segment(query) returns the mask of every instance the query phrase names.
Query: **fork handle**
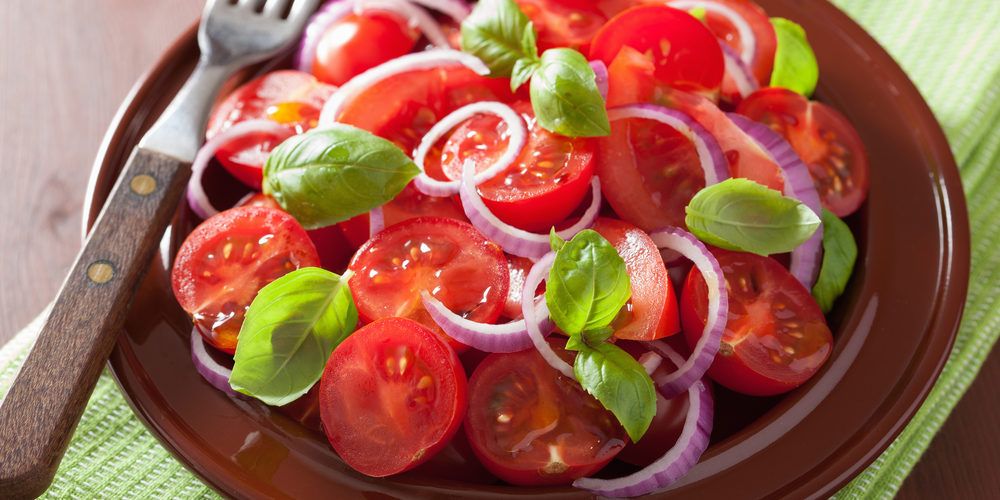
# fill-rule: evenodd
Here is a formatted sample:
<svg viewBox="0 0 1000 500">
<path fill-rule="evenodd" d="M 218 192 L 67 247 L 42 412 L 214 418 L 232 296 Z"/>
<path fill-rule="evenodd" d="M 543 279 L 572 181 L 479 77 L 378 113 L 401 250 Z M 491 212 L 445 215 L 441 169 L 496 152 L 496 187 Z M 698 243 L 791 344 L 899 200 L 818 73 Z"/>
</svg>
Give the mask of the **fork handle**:
<svg viewBox="0 0 1000 500">
<path fill-rule="evenodd" d="M 32 349 L 0 407 L 0 497 L 31 498 L 43 493 L 53 479 L 56 469 L 121 329 L 131 300 L 164 231 L 176 209 L 191 173 L 188 162 L 140 147 L 134 150 L 59 293 Z"/>
</svg>

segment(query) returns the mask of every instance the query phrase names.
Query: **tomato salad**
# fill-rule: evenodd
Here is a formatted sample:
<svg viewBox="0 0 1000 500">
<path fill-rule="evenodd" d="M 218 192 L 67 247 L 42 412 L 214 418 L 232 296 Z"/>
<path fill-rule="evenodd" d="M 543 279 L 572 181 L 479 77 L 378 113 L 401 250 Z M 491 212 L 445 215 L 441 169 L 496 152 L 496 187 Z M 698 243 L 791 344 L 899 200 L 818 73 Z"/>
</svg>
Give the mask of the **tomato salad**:
<svg viewBox="0 0 1000 500">
<path fill-rule="evenodd" d="M 319 427 L 341 459 L 361 474 L 377 477 L 396 475 L 448 455 L 481 466 L 498 480 L 515 485 L 571 485 L 605 496 L 637 496 L 667 487 L 693 467 L 710 443 L 714 413 L 713 383 L 749 396 L 776 396 L 799 388 L 824 367 L 835 342 L 825 316 L 848 285 L 858 250 L 845 218 L 860 210 L 867 196 L 868 166 L 864 146 L 850 122 L 832 107 L 810 99 L 820 72 L 803 28 L 788 19 L 772 18 L 751 0 L 484 0 L 471 6 L 460 0 L 332 0 L 320 7 L 304 34 L 293 68 L 270 71 L 236 89 L 216 106 L 187 191 L 190 208 L 203 220 L 179 248 L 171 275 L 178 304 L 193 318 L 192 358 L 206 381 L 235 398 L 253 398 Z M 223 169 L 250 194 L 220 213 L 210 185 Z M 627 475 L 611 479 L 593 476 L 615 459 Z"/>
</svg>

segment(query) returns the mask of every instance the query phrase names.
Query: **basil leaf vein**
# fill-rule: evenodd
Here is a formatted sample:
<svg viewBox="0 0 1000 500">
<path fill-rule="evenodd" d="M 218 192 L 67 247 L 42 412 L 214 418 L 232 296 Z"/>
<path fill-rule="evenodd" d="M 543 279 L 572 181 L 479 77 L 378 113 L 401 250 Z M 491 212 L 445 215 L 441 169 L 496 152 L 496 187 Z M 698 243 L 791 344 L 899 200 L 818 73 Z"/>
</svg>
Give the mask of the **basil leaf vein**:
<svg viewBox="0 0 1000 500">
<path fill-rule="evenodd" d="M 631 287 L 624 261 L 610 243 L 593 230 L 583 230 L 559 249 L 549 275 L 545 297 L 552 319 L 561 330 L 572 337 L 588 330 L 597 330 L 608 327 L 631 296 Z"/>
<path fill-rule="evenodd" d="M 656 392 L 651 378 L 634 358 L 620 348 L 610 343 L 599 343 L 593 346 L 581 345 L 574 362 L 574 375 L 584 389 L 601 402 L 604 407 L 613 413 L 625 429 L 633 442 L 638 442 L 647 431 L 656 413 Z"/>
<path fill-rule="evenodd" d="M 569 137 L 594 137 L 610 135 L 610 125 L 604 100 L 596 84 L 596 76 L 585 57 L 577 51 L 566 48 L 555 48 L 544 52 L 530 82 L 530 94 L 534 112 L 539 124 L 546 130 Z"/>
<path fill-rule="evenodd" d="M 832 308 L 835 301 L 843 292 L 853 272 L 858 253 L 857 245 L 849 227 L 833 213 L 828 210 L 824 209 L 821 217 L 824 229 L 823 238 L 823 248 L 824 252 L 819 276 L 812 290 L 812 294 L 824 313 L 828 313 Z"/>
<path fill-rule="evenodd" d="M 537 47 L 533 25 L 514 0 L 484 0 L 479 2 L 468 17 L 461 24 L 461 45 L 463 50 L 480 58 L 491 69 L 491 76 L 500 77 L 510 77 L 518 61 L 524 59 L 529 61 L 537 60 Z M 528 79 L 520 75 L 521 82 Z"/>
<path fill-rule="evenodd" d="M 819 72 L 818 64 L 812 48 L 807 39 L 805 31 L 800 25 L 784 18 L 771 18 L 771 22 L 775 32 L 777 43 L 773 68 L 769 86 L 786 88 L 808 97 L 813 93 L 818 82 Z"/>
</svg>

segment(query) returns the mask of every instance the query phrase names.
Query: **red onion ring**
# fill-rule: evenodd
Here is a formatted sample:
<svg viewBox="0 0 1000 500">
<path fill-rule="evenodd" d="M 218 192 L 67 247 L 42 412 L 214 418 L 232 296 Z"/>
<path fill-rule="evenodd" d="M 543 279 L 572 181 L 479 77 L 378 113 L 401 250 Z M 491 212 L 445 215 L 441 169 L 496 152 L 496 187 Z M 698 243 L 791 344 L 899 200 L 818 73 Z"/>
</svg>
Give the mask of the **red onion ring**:
<svg viewBox="0 0 1000 500">
<path fill-rule="evenodd" d="M 488 324 L 471 321 L 451 311 L 442 303 L 430 295 L 427 291 L 422 291 L 421 296 L 423 304 L 433 320 L 451 337 L 464 344 L 484 352 L 497 353 L 512 353 L 531 348 L 533 344 L 524 319 L 503 324 Z M 544 299 L 536 305 L 537 329 L 544 334 L 550 332 L 553 328 Z"/>
<path fill-rule="evenodd" d="M 723 41 L 719 40 L 719 44 L 723 52 L 726 75 L 730 77 L 735 86 L 740 98 L 745 98 L 752 93 L 757 90 L 760 86 L 750 67 L 736 54 L 734 50 L 724 43 Z"/>
<path fill-rule="evenodd" d="M 603 61 L 595 60 L 589 63 L 595 74 L 595 82 L 601 95 L 604 100 L 607 100 L 609 88 L 609 73 L 606 65 Z"/>
<path fill-rule="evenodd" d="M 801 202 L 812 210 L 819 216 L 822 212 L 822 203 L 820 197 L 807 167 L 787 141 L 778 134 L 765 125 L 751 120 L 741 115 L 729 112 L 728 117 L 763 149 L 782 170 L 784 181 L 784 194 Z M 794 250 L 791 255 L 790 272 L 810 291 L 818 277 L 822 263 L 822 249 L 823 228 L 821 225 L 811 238 Z"/>
<path fill-rule="evenodd" d="M 370 237 L 374 237 L 378 233 L 382 231 L 385 227 L 384 208 L 381 206 L 373 209 L 369 212 L 369 223 Z"/>
<path fill-rule="evenodd" d="M 460 188 L 460 181 L 442 181 L 431 177 L 424 172 L 424 165 L 428 153 L 438 141 L 463 122 L 479 114 L 493 114 L 505 122 L 510 133 L 508 145 L 504 153 L 495 163 L 485 170 L 475 174 L 473 183 L 477 186 L 503 172 L 515 162 L 526 144 L 528 135 L 527 126 L 519 114 L 506 104 L 492 101 L 470 103 L 447 115 L 433 126 L 423 137 L 414 154 L 414 160 L 421 172 L 414 180 L 414 186 L 425 195 L 439 197 L 452 196 L 458 193 Z"/>
<path fill-rule="evenodd" d="M 460 23 L 471 13 L 471 9 L 465 0 L 409 0 L 413 3 L 419 4 L 426 8 L 437 11 L 447 16 L 453 20 Z"/>
<path fill-rule="evenodd" d="M 613 121 L 632 118 L 652 120 L 670 126 L 692 141 L 696 148 L 702 168 L 705 174 L 706 185 L 712 185 L 729 178 L 728 163 L 722 150 L 714 136 L 687 114 L 680 111 L 660 106 L 648 104 L 638 104 L 613 108 L 608 111 L 609 120 Z"/>
<path fill-rule="evenodd" d="M 192 174 L 187 187 L 186 197 L 191 208 L 201 219 L 206 219 L 220 212 L 212 205 L 204 189 L 203 182 L 203 173 L 219 149 L 233 140 L 248 135 L 262 133 L 277 135 L 286 138 L 294 134 L 288 128 L 271 120 L 260 119 L 240 122 L 220 132 L 207 141 L 198 152 L 191 166 Z"/>
<path fill-rule="evenodd" d="M 669 6 L 685 10 L 691 10 L 697 8 L 723 16 L 735 27 L 739 36 L 743 51 L 739 54 L 739 58 L 747 65 L 752 65 L 757 42 L 752 28 L 743 16 L 736 11 L 722 3 L 718 2 L 699 0 L 673 0 L 666 2 Z"/>
<path fill-rule="evenodd" d="M 295 55 L 293 66 L 300 71 L 311 73 L 319 41 L 332 24 L 351 13 L 353 6 L 353 0 L 334 0 L 325 2 L 309 20 Z"/>
<path fill-rule="evenodd" d="M 659 248 L 667 248 L 677 252 L 693 262 L 701 272 L 706 282 L 708 291 L 708 311 L 706 325 L 689 359 L 679 365 L 677 370 L 655 381 L 660 392 L 668 399 L 681 394 L 702 377 L 711 365 L 720 347 L 720 342 L 726 326 L 729 310 L 727 285 L 719 263 L 702 242 L 686 231 L 676 228 L 669 228 L 651 232 L 650 237 Z"/>
<path fill-rule="evenodd" d="M 652 376 L 653 374 L 662 363 L 663 359 L 661 356 L 653 352 L 647 352 L 642 355 L 637 360 L 644 369 L 648 375 Z"/>
<path fill-rule="evenodd" d="M 460 51 L 449 49 L 435 49 L 426 51 L 408 54 L 386 62 L 357 75 L 334 92 L 325 104 L 318 121 L 319 127 L 327 127 L 336 122 L 341 111 L 348 101 L 377 83 L 402 73 L 440 67 L 463 66 L 482 76 L 489 75 L 489 69 L 481 60 L 474 56 Z"/>
<path fill-rule="evenodd" d="M 192 360 L 198 373 L 213 387 L 224 393 L 233 396 L 239 395 L 230 387 L 229 380 L 233 372 L 215 361 L 207 350 L 203 339 L 197 327 L 193 327 L 191 335 L 191 344 Z"/>
<path fill-rule="evenodd" d="M 525 279 L 525 284 L 521 302 L 523 316 L 529 337 L 535 348 L 549 365 L 570 379 L 575 380 L 573 368 L 554 351 L 545 339 L 545 336 L 539 326 L 534 299 L 535 291 L 542 282 L 546 279 L 555 259 L 555 252 L 547 252 L 531 269 Z"/>
<path fill-rule="evenodd" d="M 529 232 L 505 223 L 490 211 L 483 201 L 474 183 L 472 164 L 465 164 L 459 193 L 464 212 L 474 227 L 510 254 L 531 259 L 536 259 L 551 251 L 550 235 Z M 579 221 L 572 226 L 556 232 L 562 239 L 570 239 L 581 231 L 592 226 L 598 217 L 602 200 L 598 176 L 592 178 L 592 202 Z"/>
<path fill-rule="evenodd" d="M 660 458 L 648 466 L 627 476 L 613 479 L 582 478 L 574 481 L 573 485 L 601 496 L 616 497 L 629 497 L 640 496 L 668 486 L 682 477 L 695 466 L 708 446 L 714 422 L 714 401 L 706 382 L 697 379 L 688 389 L 689 407 L 680 436 L 673 446 Z M 664 343 L 659 351 L 679 367 L 684 359 Z"/>
</svg>

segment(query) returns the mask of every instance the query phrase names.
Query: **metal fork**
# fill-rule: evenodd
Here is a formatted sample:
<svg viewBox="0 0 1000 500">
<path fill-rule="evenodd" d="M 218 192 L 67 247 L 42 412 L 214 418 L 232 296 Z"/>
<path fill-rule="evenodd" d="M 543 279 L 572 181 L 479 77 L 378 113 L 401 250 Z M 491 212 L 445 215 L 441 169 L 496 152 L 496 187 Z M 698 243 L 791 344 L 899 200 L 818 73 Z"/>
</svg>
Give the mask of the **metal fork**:
<svg viewBox="0 0 1000 500">
<path fill-rule="evenodd" d="M 190 174 L 190 166 L 201 144 L 209 110 L 223 84 L 237 69 L 272 57 L 291 47 L 321 0 L 209 0 L 205 6 L 198 35 L 201 56 L 196 68 L 168 108 L 136 146 L 59 293 L 34 346 L 5 398 L 0 403 L 0 498 L 36 497 L 48 487 L 125 319 L 129 303 L 182 196 Z"/>
</svg>

